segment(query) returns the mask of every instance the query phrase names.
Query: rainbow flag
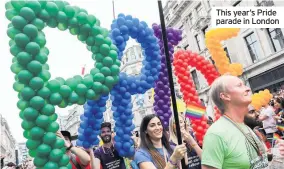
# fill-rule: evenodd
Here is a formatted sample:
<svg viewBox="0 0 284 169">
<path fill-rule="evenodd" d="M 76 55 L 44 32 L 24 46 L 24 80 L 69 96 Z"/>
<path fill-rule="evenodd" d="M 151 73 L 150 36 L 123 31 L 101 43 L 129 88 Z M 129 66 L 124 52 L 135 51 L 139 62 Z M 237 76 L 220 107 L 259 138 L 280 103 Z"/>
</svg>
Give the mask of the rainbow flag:
<svg viewBox="0 0 284 169">
<path fill-rule="evenodd" d="M 200 105 L 195 104 L 191 104 L 186 106 L 186 111 L 185 116 L 192 119 L 199 119 L 205 114 L 206 110 L 206 108 Z"/>
<path fill-rule="evenodd" d="M 281 139 L 281 136 L 279 134 L 275 133 L 274 132 L 273 139 L 276 140 Z"/>
<path fill-rule="evenodd" d="M 277 124 L 277 128 L 278 130 L 283 132 L 284 130 L 284 124 L 280 123 L 282 124 Z"/>
</svg>

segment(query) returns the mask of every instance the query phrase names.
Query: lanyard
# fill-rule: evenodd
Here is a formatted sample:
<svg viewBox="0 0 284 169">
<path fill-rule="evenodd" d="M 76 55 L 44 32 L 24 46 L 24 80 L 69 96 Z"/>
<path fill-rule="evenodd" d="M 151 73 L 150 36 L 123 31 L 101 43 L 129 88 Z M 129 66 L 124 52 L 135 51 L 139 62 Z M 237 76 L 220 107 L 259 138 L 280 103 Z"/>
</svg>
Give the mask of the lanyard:
<svg viewBox="0 0 284 169">
<path fill-rule="evenodd" d="M 253 141 L 250 140 L 246 134 L 238 124 L 232 120 L 226 115 L 223 115 L 224 118 L 230 122 L 236 127 L 240 130 L 245 137 L 246 139 L 252 146 L 255 150 L 257 152 L 258 156 L 262 156 L 261 155 L 260 149 L 255 139 L 254 138 L 254 137 L 249 128 L 246 126 L 248 128 L 250 135 L 251 133 L 252 139 Z"/>
</svg>

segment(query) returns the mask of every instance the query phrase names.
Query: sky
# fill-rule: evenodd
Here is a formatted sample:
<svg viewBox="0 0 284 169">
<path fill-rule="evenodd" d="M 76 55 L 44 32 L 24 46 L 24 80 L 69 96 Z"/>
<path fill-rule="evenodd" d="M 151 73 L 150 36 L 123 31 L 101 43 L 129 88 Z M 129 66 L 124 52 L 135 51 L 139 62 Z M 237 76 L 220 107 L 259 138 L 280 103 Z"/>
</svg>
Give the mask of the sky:
<svg viewBox="0 0 284 169">
<path fill-rule="evenodd" d="M 60 31 L 56 29 L 46 27 L 44 30 L 46 37 L 46 46 L 49 49 L 50 53 L 48 57 L 48 63 L 50 68 L 51 78 L 62 77 L 66 79 L 75 75 L 79 75 L 84 64 L 86 64 L 86 70 L 90 70 L 93 66 L 94 62 L 91 58 L 91 53 L 87 50 L 85 45 L 80 42 L 76 37 L 70 34 L 68 30 L 64 31 Z M 9 51 L 9 47 L 8 43 L 10 39 L 6 34 L 7 26 L 9 23 L 5 16 L 5 4 L 7 1 L 0 0 L 0 5 L 0 79 L 0 113 L 7 121 L 13 136 L 17 142 L 22 142 L 27 140 L 23 137 L 23 130 L 20 125 L 22 121 L 19 116 L 20 111 L 15 104 L 18 102 L 17 93 L 13 90 L 14 74 L 9 70 L 12 63 L 12 55 Z M 139 19 L 141 21 L 145 21 L 150 26 L 154 23 L 159 23 L 158 5 L 156 0 L 115 0 L 115 10 L 116 16 L 120 13 L 128 14 Z M 89 14 L 95 15 L 101 22 L 102 27 L 109 29 L 113 19 L 112 4 L 112 0 L 65 0 L 71 4 L 87 10 Z M 57 115 L 63 115 L 67 113 L 68 108 L 62 109 L 56 108 Z M 165 5 L 165 1 L 163 1 L 163 5 Z"/>
</svg>

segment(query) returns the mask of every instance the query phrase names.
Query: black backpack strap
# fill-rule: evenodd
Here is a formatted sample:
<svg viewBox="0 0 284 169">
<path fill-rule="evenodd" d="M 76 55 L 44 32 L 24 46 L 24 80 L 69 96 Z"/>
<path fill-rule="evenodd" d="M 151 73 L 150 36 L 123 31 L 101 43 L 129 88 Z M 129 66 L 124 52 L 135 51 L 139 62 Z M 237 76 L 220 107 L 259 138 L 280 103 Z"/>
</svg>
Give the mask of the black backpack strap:
<svg viewBox="0 0 284 169">
<path fill-rule="evenodd" d="M 72 161 L 73 164 L 75 165 L 76 169 L 82 169 L 80 165 L 76 160 L 76 159 L 75 155 L 71 154 L 71 157 L 70 157 Z"/>
</svg>

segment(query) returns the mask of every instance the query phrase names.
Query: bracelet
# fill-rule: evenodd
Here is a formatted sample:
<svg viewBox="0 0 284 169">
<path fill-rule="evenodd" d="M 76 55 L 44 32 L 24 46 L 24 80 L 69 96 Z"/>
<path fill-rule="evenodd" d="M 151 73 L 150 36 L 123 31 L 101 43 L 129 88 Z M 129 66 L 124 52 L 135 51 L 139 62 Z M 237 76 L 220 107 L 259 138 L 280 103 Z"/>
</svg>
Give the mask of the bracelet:
<svg viewBox="0 0 284 169">
<path fill-rule="evenodd" d="M 72 143 L 68 148 L 65 149 L 68 151 L 73 147 Z"/>
<path fill-rule="evenodd" d="M 171 165 L 176 166 L 177 166 L 177 163 L 174 163 L 171 159 L 167 160 L 169 161 Z"/>
<path fill-rule="evenodd" d="M 198 144 L 191 144 L 191 147 L 194 147 Z"/>
</svg>

